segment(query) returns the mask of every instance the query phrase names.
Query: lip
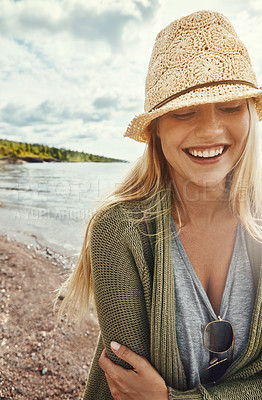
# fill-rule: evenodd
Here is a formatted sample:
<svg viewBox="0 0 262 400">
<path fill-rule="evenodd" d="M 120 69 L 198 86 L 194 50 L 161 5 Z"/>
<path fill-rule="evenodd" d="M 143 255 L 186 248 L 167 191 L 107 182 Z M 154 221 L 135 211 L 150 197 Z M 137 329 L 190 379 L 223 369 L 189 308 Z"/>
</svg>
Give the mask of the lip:
<svg viewBox="0 0 262 400">
<path fill-rule="evenodd" d="M 230 146 L 230 145 L 222 143 L 221 144 L 198 146 L 192 146 L 182 149 L 187 156 L 194 162 L 201 165 L 212 164 L 218 162 L 225 154 Z M 187 150 L 190 149 L 194 150 L 203 151 L 207 149 L 211 149 L 223 146 L 221 147 L 225 147 L 222 153 L 218 155 L 213 157 L 207 158 L 196 157 L 190 154 Z"/>
</svg>

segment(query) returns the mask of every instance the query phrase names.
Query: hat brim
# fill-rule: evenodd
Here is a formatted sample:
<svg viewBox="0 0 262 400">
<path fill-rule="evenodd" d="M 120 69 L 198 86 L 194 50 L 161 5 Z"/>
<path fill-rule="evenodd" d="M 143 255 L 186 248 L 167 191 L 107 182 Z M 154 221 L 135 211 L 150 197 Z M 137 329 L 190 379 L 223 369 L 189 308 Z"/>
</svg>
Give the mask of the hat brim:
<svg viewBox="0 0 262 400">
<path fill-rule="evenodd" d="M 169 102 L 162 107 L 149 112 L 145 112 L 139 115 L 135 116 L 128 126 L 124 136 L 129 137 L 140 142 L 148 142 L 149 138 L 149 133 L 147 129 L 150 123 L 155 119 L 171 111 L 177 110 L 184 107 L 188 107 L 200 104 L 204 104 L 230 101 L 238 99 L 251 98 L 253 97 L 259 120 L 262 120 L 262 90 L 246 86 L 242 84 L 222 84 L 216 86 L 204 87 L 191 91 Z"/>
</svg>

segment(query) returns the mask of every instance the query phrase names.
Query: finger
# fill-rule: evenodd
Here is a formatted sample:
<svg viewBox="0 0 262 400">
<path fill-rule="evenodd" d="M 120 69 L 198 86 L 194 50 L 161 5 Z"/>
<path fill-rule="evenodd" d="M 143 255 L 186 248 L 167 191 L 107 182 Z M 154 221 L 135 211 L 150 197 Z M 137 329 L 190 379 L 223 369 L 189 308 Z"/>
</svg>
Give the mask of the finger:
<svg viewBox="0 0 262 400">
<path fill-rule="evenodd" d="M 144 357 L 140 356 L 131 350 L 129 348 L 114 341 L 112 342 L 111 343 L 111 348 L 114 353 L 121 359 L 125 361 L 131 365 L 135 370 L 137 372 L 141 371 L 142 370 L 148 366 L 148 362 Z"/>
<path fill-rule="evenodd" d="M 108 385 L 110 389 L 111 391 L 111 389 L 113 386 L 113 385 L 112 381 L 110 377 L 106 372 L 105 375 Z"/>
<path fill-rule="evenodd" d="M 110 361 L 107 357 L 106 353 L 106 349 L 103 349 L 103 350 L 100 356 L 99 361 L 99 365 L 102 370 L 105 371 L 106 368 L 108 364 L 108 361 Z"/>
<path fill-rule="evenodd" d="M 106 372 L 105 375 L 108 385 L 110 391 L 113 398 L 114 399 L 116 398 L 114 397 L 116 394 L 116 388 L 112 381 L 110 377 Z"/>
<path fill-rule="evenodd" d="M 104 349 L 101 354 L 100 358 L 99 359 L 99 365 L 101 369 L 105 372 L 105 374 L 109 375 L 111 378 L 116 379 L 118 376 L 127 374 L 131 371 L 126 369 L 118 365 L 117 365 L 108 358 L 106 354 L 106 349 Z"/>
<path fill-rule="evenodd" d="M 118 387 L 110 377 L 109 375 L 105 373 L 105 374 L 107 381 L 109 389 L 114 400 L 119 400 L 121 398 L 121 399 L 124 398 L 119 396 L 121 396 L 121 389 L 118 388 Z M 127 399 L 126 396 L 125 399 Z"/>
</svg>

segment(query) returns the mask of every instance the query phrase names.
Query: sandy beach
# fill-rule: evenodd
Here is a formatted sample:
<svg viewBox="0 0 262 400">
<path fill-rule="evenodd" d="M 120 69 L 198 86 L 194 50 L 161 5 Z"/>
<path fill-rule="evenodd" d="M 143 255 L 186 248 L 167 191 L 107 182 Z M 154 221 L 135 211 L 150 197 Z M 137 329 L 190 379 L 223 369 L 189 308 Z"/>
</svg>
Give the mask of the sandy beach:
<svg viewBox="0 0 262 400">
<path fill-rule="evenodd" d="M 56 255 L 46 249 L 28 246 L 0 235 L 0 305 L 1 309 L 0 318 L 0 399 L 50 400 L 59 399 L 80 399 L 85 383 L 87 373 L 90 365 L 98 334 L 98 327 L 95 316 L 91 313 L 87 316 L 87 320 L 82 326 L 78 327 L 74 324 L 69 324 L 64 321 L 58 322 L 53 313 L 52 303 L 55 289 L 59 287 L 64 275 L 69 272 L 64 267 L 62 256 L 58 259 Z"/>
</svg>

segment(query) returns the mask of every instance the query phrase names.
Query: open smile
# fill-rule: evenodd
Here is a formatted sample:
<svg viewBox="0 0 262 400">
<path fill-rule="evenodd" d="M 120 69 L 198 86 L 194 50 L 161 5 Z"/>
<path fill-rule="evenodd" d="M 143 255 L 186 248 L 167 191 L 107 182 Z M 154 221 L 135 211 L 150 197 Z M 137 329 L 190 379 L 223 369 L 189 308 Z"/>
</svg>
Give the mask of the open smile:
<svg viewBox="0 0 262 400">
<path fill-rule="evenodd" d="M 228 145 L 224 145 L 219 145 L 207 147 L 190 147 L 182 150 L 186 153 L 186 154 L 190 156 L 191 158 L 200 160 L 215 159 L 213 160 L 218 159 L 221 155 L 225 153 L 229 147 Z"/>
</svg>

